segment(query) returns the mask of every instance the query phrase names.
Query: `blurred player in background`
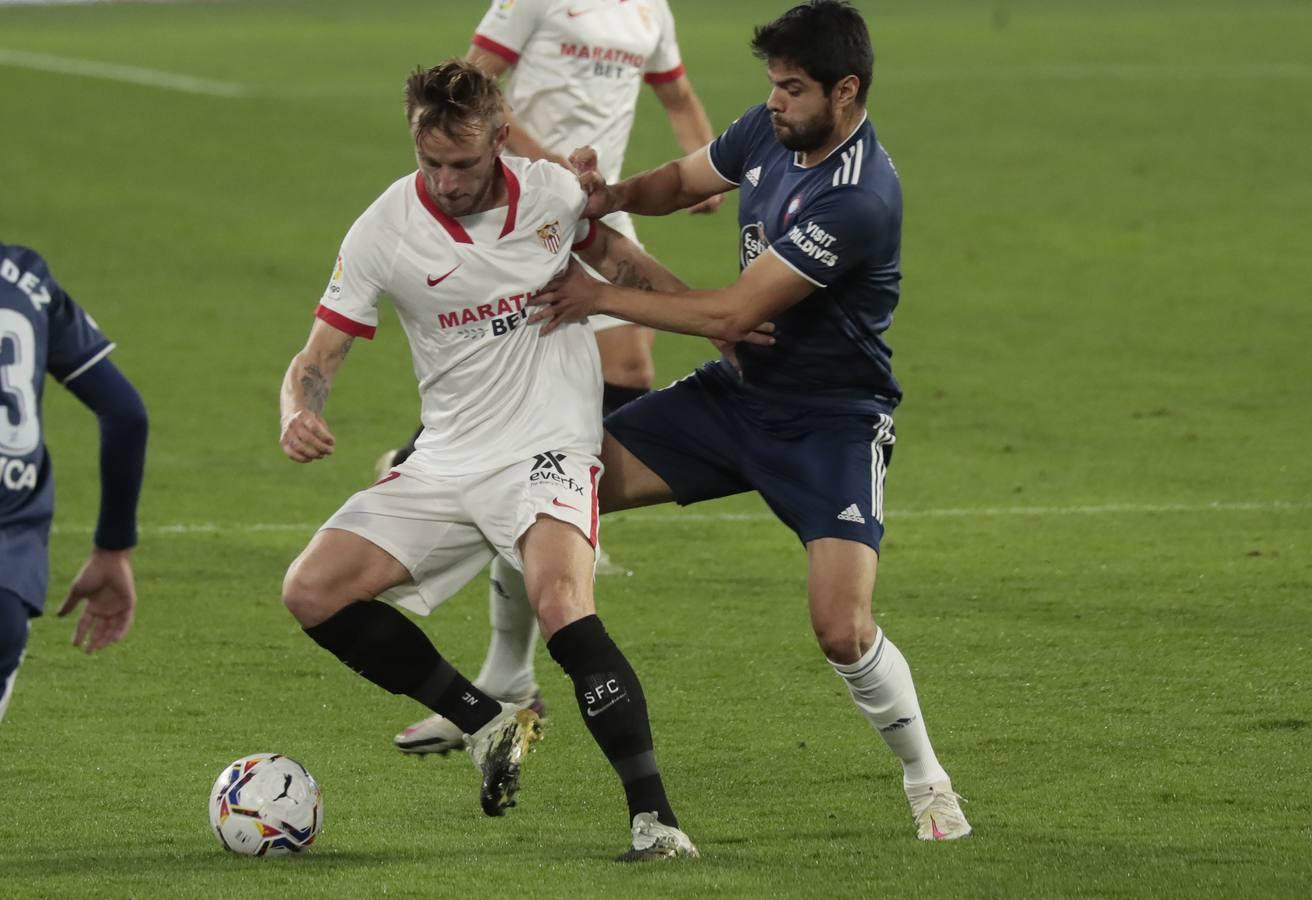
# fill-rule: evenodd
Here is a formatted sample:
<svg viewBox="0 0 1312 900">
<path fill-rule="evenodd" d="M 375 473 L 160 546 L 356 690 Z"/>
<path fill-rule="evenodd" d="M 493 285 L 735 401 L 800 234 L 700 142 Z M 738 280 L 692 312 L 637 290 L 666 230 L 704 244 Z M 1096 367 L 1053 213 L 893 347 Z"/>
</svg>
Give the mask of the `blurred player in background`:
<svg viewBox="0 0 1312 900">
<path fill-rule="evenodd" d="M 43 613 L 48 581 L 48 539 L 54 508 L 54 485 L 51 459 L 43 439 L 42 406 L 45 375 L 52 375 L 99 418 L 101 503 L 92 552 L 75 579 L 58 613 L 62 617 L 86 604 L 74 632 L 73 643 L 91 653 L 122 639 L 132 624 L 136 599 L 130 552 L 137 542 L 136 513 L 143 476 L 148 424 L 145 406 L 135 388 L 108 358 L 113 347 L 93 321 L 55 281 L 42 257 L 29 248 L 0 242 L 0 720 L 10 702 L 31 619 Z"/>
<path fill-rule="evenodd" d="M 611 182 L 619 178 L 642 82 L 649 83 L 665 108 L 678 143 L 686 154 L 704 147 L 715 134 L 686 74 L 678 47 L 673 17 L 665 0 L 495 0 L 477 28 L 466 58 L 493 77 L 509 72 L 506 90 L 510 129 L 508 152 L 531 159 L 549 159 L 567 166 L 566 155 L 578 146 L 597 146 L 605 177 Z M 493 561 L 489 601 L 492 636 L 485 661 L 475 683 L 491 695 L 544 710 L 532 666 L 537 637 L 531 611 L 504 559 Z M 603 410 L 608 414 L 650 390 L 654 376 L 651 329 L 608 316 L 590 318 L 599 346 L 604 381 Z M 460 732 L 434 716 L 395 737 L 397 748 L 410 753 L 442 753 L 459 746 Z M 619 211 L 603 220 L 635 243 L 637 239 L 629 214 Z M 408 447 L 386 453 L 379 462 L 379 478 L 411 452 L 418 431 Z M 691 207 L 691 212 L 714 212 L 724 198 L 716 194 Z M 597 569 L 599 574 L 625 573 L 602 552 Z"/>
<path fill-rule="evenodd" d="M 670 808 L 656 761 L 643 691 L 637 676 L 595 613 L 592 574 L 598 529 L 601 381 L 595 341 L 586 325 L 569 326 L 546 336 L 526 324 L 528 299 L 568 264 L 573 249 L 617 283 L 678 289 L 681 283 L 614 230 L 579 217 L 587 200 L 572 173 L 551 162 L 500 156 L 509 134 L 496 81 L 468 62 L 454 61 L 412 75 L 406 84 L 407 112 L 420 170 L 393 183 L 348 232 L 307 343 L 288 368 L 281 393 L 282 449 L 293 461 L 310 462 L 332 452 L 334 440 L 322 415 L 333 379 L 355 337 L 373 338 L 381 294 L 390 295 L 408 339 L 421 394 L 424 429 L 414 454 L 371 487 L 355 494 L 328 520 L 286 574 L 283 600 L 309 636 L 356 672 L 393 693 L 409 696 L 456 726 L 483 776 L 482 805 L 488 815 L 501 815 L 515 800 L 523 757 L 542 733 L 536 712 L 491 698 L 450 666 L 416 624 L 379 596 L 426 616 L 497 556 L 520 579 L 553 657 L 571 679 L 585 724 L 623 783 L 633 840 L 625 860 L 698 855 Z"/>
<path fill-rule="evenodd" d="M 884 482 L 895 439 L 892 413 L 902 397 L 884 338 L 899 297 L 902 200 L 898 175 L 865 113 L 874 59 L 866 26 L 858 10 L 840 0 L 811 0 L 754 32 L 753 51 L 765 62 L 772 89 L 766 102 L 747 111 L 708 148 L 612 186 L 592 165 L 596 155 L 586 151 L 574 156 L 594 216 L 620 209 L 643 215 L 668 214 L 731 188 L 740 188 L 741 277 L 728 288 L 679 294 L 641 293 L 602 284 L 578 271 L 539 296 L 554 323 L 605 311 L 667 330 L 735 340 L 747 329 L 770 320 L 777 328 L 773 346 L 738 345 L 736 367 L 721 359 L 607 417 L 603 460 L 609 471 L 601 499 L 604 512 L 668 501 L 684 504 L 755 490 L 807 548 L 811 621 L 819 644 L 860 710 L 903 764 L 904 786 L 922 840 L 956 839 L 972 832 L 930 743 L 907 661 L 874 621 L 871 602 L 883 529 Z"/>
</svg>

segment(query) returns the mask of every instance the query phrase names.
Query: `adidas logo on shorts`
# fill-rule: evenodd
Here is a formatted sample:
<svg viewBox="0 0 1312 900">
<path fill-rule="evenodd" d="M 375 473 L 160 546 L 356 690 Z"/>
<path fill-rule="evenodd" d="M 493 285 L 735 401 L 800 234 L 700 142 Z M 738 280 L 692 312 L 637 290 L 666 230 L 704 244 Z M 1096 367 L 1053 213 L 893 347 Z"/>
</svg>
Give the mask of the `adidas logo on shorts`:
<svg viewBox="0 0 1312 900">
<path fill-rule="evenodd" d="M 748 171 L 746 174 L 747 181 L 754 186 L 758 186 L 761 173 L 761 166 L 756 166 Z"/>
<path fill-rule="evenodd" d="M 855 503 L 854 503 L 837 515 L 837 519 L 843 521 L 865 524 L 866 521 Z"/>
</svg>

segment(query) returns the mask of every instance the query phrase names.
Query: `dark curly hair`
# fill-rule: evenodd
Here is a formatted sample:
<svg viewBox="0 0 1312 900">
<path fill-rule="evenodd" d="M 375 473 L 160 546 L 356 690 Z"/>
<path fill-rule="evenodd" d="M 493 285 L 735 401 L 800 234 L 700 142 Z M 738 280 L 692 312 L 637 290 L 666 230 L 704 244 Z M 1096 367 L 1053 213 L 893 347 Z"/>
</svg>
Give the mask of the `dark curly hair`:
<svg viewBox="0 0 1312 900">
<path fill-rule="evenodd" d="M 866 24 L 859 11 L 844 0 L 812 0 L 791 9 L 774 21 L 756 28 L 751 46 L 754 54 L 764 61 L 777 60 L 791 63 L 819 82 L 827 93 L 843 78 L 854 75 L 860 80 L 855 102 L 864 104 L 872 79 L 874 54 Z"/>
</svg>

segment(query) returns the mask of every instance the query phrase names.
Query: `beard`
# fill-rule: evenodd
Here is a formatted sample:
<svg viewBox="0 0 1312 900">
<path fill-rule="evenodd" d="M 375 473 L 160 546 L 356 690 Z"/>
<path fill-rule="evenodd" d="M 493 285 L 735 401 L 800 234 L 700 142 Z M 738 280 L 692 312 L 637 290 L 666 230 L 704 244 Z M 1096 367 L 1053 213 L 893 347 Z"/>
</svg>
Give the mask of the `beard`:
<svg viewBox="0 0 1312 900">
<path fill-rule="evenodd" d="M 425 177 L 425 183 L 430 196 L 442 212 L 453 218 L 457 218 L 469 215 L 479 209 L 489 193 L 494 181 L 495 170 L 493 169 L 481 185 L 474 185 L 472 191 L 448 195 L 437 193 L 436 185 Z"/>
<path fill-rule="evenodd" d="M 781 125 L 778 119 L 772 118 L 772 124 L 777 138 L 784 147 L 792 151 L 805 153 L 817 149 L 825 144 L 834 130 L 836 123 L 832 108 L 826 107 L 823 112 L 810 119 L 795 124 Z"/>
</svg>

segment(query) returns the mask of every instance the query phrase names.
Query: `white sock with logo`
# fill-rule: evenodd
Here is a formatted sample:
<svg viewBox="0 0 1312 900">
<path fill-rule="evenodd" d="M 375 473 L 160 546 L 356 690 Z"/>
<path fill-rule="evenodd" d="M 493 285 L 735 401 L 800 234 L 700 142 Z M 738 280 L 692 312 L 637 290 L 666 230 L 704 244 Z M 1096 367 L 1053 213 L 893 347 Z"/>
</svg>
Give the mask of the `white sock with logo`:
<svg viewBox="0 0 1312 900">
<path fill-rule="evenodd" d="M 489 695 L 503 699 L 517 699 L 531 693 L 536 687 L 533 661 L 539 632 L 536 618 L 528 599 L 523 575 L 498 555 L 492 563 L 489 593 L 489 614 L 492 631 L 486 658 L 474 684 Z"/>
<path fill-rule="evenodd" d="M 905 786 L 948 780 L 948 776 L 939 763 L 929 740 L 909 667 L 904 657 L 880 629 L 876 629 L 875 640 L 870 650 L 854 663 L 846 664 L 830 661 L 831 666 L 846 682 L 855 704 L 903 764 Z"/>
</svg>

